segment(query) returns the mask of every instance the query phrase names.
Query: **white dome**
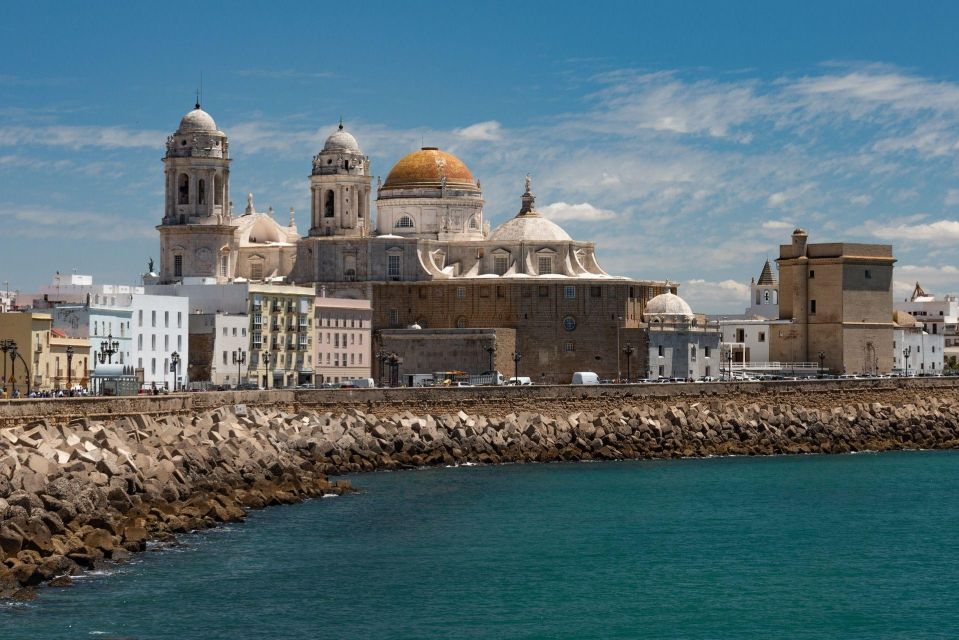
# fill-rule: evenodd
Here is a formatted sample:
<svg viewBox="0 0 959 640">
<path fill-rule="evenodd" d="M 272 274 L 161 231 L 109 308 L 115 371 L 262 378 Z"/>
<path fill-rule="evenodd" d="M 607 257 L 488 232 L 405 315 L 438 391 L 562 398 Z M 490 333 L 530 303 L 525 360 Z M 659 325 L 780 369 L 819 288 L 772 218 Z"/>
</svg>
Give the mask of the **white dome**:
<svg viewBox="0 0 959 640">
<path fill-rule="evenodd" d="M 502 242 L 529 241 L 540 242 L 571 241 L 572 239 L 559 225 L 538 215 L 520 215 L 509 220 L 498 227 L 492 232 L 489 238 L 492 241 Z"/>
<path fill-rule="evenodd" d="M 184 133 L 198 131 L 217 131 L 217 127 L 215 122 L 211 116 L 197 105 L 193 110 L 189 112 L 182 118 L 178 129 L 178 133 Z"/>
<path fill-rule="evenodd" d="M 355 138 L 351 134 L 344 130 L 341 124 L 338 130 L 328 137 L 323 148 L 323 152 L 336 151 L 353 153 L 358 154 L 362 153 Z"/>
<path fill-rule="evenodd" d="M 647 303 L 643 315 L 647 317 L 654 316 L 666 316 L 674 318 L 679 317 L 690 319 L 694 318 L 694 314 L 687 302 L 677 295 L 670 293 L 665 293 L 654 297 Z"/>
</svg>

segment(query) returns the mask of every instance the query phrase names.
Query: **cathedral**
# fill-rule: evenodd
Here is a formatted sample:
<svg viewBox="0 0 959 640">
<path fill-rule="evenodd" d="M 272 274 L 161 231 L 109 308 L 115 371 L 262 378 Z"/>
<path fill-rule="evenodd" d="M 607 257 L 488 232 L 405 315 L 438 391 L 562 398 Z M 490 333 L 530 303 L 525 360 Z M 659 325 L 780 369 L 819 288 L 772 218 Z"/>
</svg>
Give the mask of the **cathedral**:
<svg viewBox="0 0 959 640">
<path fill-rule="evenodd" d="M 288 225 L 256 210 L 251 193 L 241 214 L 234 213 L 230 195 L 228 138 L 198 103 L 167 141 L 165 214 L 158 228 L 161 238 L 160 283 L 193 282 L 222 283 L 242 281 L 322 285 L 329 296 L 371 300 L 374 330 L 415 326 L 434 328 L 515 328 L 517 352 L 522 356 L 524 373 L 538 382 L 568 382 L 573 371 L 594 370 L 602 377 L 615 378 L 626 368 L 620 346 L 629 343 L 645 354 L 647 335 L 641 317 L 646 302 L 659 294 L 677 292 L 675 283 L 632 279 L 606 273 L 598 263 L 593 242 L 573 240 L 561 227 L 539 214 L 528 175 L 516 214 L 494 229 L 485 218 L 481 184 L 462 160 L 435 147 L 424 147 L 400 159 L 375 187 L 376 217 L 372 217 L 373 191 L 371 166 L 355 138 L 340 125 L 312 160 L 310 225 L 305 236 L 299 234 L 291 208 Z M 643 370 L 647 363 L 633 362 L 633 371 Z"/>
</svg>

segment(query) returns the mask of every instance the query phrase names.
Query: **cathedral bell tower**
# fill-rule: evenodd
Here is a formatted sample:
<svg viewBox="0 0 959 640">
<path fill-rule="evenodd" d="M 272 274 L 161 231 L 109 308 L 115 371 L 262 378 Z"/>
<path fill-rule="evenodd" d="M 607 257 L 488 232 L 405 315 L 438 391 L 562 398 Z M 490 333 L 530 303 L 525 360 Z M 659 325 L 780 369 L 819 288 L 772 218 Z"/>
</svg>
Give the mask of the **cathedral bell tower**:
<svg viewBox="0 0 959 640">
<path fill-rule="evenodd" d="M 232 213 L 230 209 L 229 180 L 229 152 L 227 135 L 218 130 L 212 117 L 200 107 L 199 101 L 182 119 L 177 130 L 167 138 L 166 153 L 163 159 L 165 167 L 165 203 L 164 216 L 158 228 L 161 235 L 161 259 L 160 280 L 165 283 L 181 281 L 186 277 L 226 277 L 230 271 L 230 256 L 233 239 Z"/>
<path fill-rule="evenodd" d="M 369 237 L 371 228 L 370 209 L 371 176 L 369 170 L 369 158 L 363 155 L 355 138 L 345 130 L 341 121 L 338 129 L 326 140 L 323 150 L 314 157 L 311 178 L 311 221 L 309 236 Z"/>
</svg>

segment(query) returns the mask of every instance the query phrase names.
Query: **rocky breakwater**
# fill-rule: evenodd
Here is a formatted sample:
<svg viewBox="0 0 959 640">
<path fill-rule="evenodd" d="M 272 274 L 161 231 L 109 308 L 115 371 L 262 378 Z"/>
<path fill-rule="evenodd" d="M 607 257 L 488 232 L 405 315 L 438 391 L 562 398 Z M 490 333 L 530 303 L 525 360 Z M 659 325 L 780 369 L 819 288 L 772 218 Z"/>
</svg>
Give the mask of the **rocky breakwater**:
<svg viewBox="0 0 959 640">
<path fill-rule="evenodd" d="M 50 580 L 55 585 L 70 584 L 69 576 L 107 561 L 124 561 L 132 552 L 143 551 L 149 539 L 169 539 L 176 534 L 243 519 L 249 509 L 351 490 L 347 482 L 331 483 L 308 455 L 309 448 L 296 441 L 301 426 L 314 418 L 234 407 L 210 411 L 191 418 L 169 416 L 158 419 L 137 415 L 106 421 L 78 420 L 56 426 L 41 422 L 0 430 L 0 597 L 32 597 L 31 587 Z"/>
<path fill-rule="evenodd" d="M 347 483 L 330 484 L 327 474 L 473 462 L 484 463 L 842 452 L 875 450 L 959 447 L 959 401 L 950 394 L 890 402 L 850 402 L 834 407 L 815 406 L 815 397 L 794 396 L 780 401 L 747 404 L 719 397 L 685 401 L 623 400 L 623 406 L 569 412 L 557 406 L 539 411 L 471 413 L 375 413 L 351 409 L 282 411 L 274 408 L 223 407 L 188 417 L 153 418 L 137 415 L 102 421 L 75 421 L 60 425 L 38 423 L 0 431 L 0 584 L 5 594 L 51 579 L 61 582 L 72 572 L 143 549 L 148 540 L 243 518 L 246 509 L 350 490 Z"/>
</svg>

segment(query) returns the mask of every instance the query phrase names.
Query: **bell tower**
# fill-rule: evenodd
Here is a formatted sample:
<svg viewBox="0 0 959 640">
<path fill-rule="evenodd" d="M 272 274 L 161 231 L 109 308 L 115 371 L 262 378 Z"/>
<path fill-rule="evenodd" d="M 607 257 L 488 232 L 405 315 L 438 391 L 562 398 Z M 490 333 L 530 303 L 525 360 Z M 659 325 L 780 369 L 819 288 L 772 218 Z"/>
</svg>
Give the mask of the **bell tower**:
<svg viewBox="0 0 959 640">
<path fill-rule="evenodd" d="M 193 109 L 184 115 L 177 130 L 167 138 L 166 151 L 163 161 L 165 168 L 165 204 L 163 220 L 158 227 L 161 237 L 160 281 L 164 283 L 181 281 L 186 277 L 214 277 L 224 282 L 232 272 L 230 258 L 234 232 L 229 191 L 229 148 L 227 136 L 217 129 L 214 119 L 197 103 Z"/>
<path fill-rule="evenodd" d="M 371 176 L 369 169 L 369 158 L 363 155 L 355 138 L 345 130 L 341 121 L 337 130 L 326 140 L 323 150 L 314 157 L 311 178 L 311 221 L 309 236 L 369 237 L 371 228 L 370 211 Z"/>
</svg>

